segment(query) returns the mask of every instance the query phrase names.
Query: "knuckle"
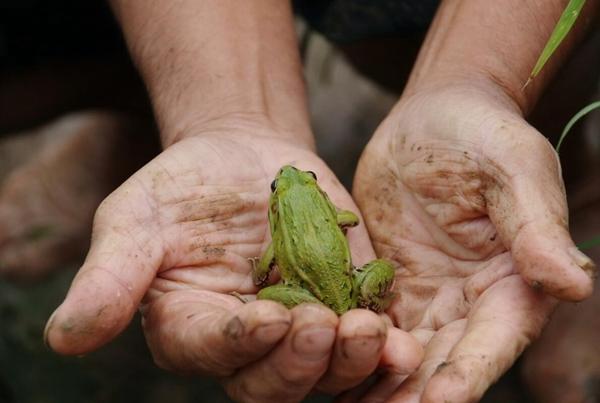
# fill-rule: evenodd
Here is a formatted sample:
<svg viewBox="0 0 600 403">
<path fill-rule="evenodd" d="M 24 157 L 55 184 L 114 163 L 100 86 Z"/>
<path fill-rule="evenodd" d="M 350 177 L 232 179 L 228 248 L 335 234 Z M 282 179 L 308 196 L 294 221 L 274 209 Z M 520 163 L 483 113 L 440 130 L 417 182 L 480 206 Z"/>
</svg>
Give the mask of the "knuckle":
<svg viewBox="0 0 600 403">
<path fill-rule="evenodd" d="M 94 217 L 94 226 L 101 225 L 111 220 L 112 215 L 111 212 L 114 207 L 114 196 L 110 195 L 104 199 L 100 204 L 96 210 Z"/>
</svg>

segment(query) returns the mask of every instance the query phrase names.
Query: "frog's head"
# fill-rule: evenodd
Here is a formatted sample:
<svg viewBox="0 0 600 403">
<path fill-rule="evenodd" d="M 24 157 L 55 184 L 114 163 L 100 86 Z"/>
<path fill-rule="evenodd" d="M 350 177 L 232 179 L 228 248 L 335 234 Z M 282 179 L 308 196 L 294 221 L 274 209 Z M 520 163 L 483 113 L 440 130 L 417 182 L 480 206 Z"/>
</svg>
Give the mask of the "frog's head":
<svg viewBox="0 0 600 403">
<path fill-rule="evenodd" d="M 281 194 L 294 185 L 298 185 L 302 186 L 309 185 L 316 185 L 317 178 L 315 173 L 311 171 L 302 171 L 290 165 L 284 165 L 279 171 L 275 179 L 271 184 L 271 190 L 274 195 Z"/>
<path fill-rule="evenodd" d="M 302 171 L 290 165 L 284 165 L 279 171 L 271 184 L 271 190 L 272 192 L 270 200 L 269 221 L 273 227 L 278 219 L 278 200 L 288 194 L 289 189 L 295 186 L 313 186 L 317 187 L 317 178 L 315 173 L 311 171 Z"/>
</svg>

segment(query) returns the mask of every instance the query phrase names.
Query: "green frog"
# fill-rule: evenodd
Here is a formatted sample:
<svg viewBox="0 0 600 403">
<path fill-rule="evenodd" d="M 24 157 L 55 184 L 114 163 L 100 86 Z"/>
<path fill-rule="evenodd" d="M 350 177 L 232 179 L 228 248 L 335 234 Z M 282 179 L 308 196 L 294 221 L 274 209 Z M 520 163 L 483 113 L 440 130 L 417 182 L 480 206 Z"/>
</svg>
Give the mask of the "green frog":
<svg viewBox="0 0 600 403">
<path fill-rule="evenodd" d="M 278 301 L 289 308 L 305 302 L 324 304 L 340 315 L 352 308 L 365 308 L 380 312 L 387 308 L 392 298 L 391 288 L 394 280 L 394 267 L 388 262 L 379 258 L 357 269 L 352 265 L 349 247 L 345 234 L 347 228 L 358 225 L 359 219 L 353 212 L 337 209 L 323 190 L 318 186 L 316 176 L 313 172 L 300 170 L 287 164 L 281 168 L 272 184 L 268 215 L 272 241 L 254 268 L 253 279 L 257 286 L 265 285 L 273 268 L 277 267 L 282 280 L 279 284 L 269 286 L 259 291 L 257 298 Z"/>
</svg>

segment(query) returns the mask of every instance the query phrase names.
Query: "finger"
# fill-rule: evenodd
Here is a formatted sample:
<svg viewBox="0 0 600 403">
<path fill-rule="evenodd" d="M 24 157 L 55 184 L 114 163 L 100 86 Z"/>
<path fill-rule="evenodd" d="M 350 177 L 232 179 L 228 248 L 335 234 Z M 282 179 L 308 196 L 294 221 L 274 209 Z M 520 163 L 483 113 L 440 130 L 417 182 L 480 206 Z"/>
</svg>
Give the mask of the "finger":
<svg viewBox="0 0 600 403">
<path fill-rule="evenodd" d="M 389 328 L 385 346 L 382 353 L 382 358 L 380 362 L 381 374 L 380 378 L 371 377 L 356 387 L 344 393 L 336 398 L 336 403 L 364 402 L 375 401 L 380 402 L 384 395 L 389 397 L 408 376 L 418 370 L 423 361 L 425 355 L 425 351 L 422 346 L 426 344 L 431 338 L 433 332 L 425 330 L 418 330 L 413 333 L 407 333 L 396 328 Z M 370 390 L 369 396 L 363 397 L 369 390 Z"/>
<path fill-rule="evenodd" d="M 419 403 L 421 395 L 427 381 L 439 365 L 446 360 L 448 354 L 456 343 L 463 335 L 466 323 L 464 319 L 450 323 L 436 332 L 430 340 L 425 349 L 424 359 L 417 372 L 408 377 L 400 374 L 390 374 L 382 378 L 366 395 L 361 398 L 361 402 L 376 402 Z"/>
<path fill-rule="evenodd" d="M 468 303 L 474 303 L 479 297 L 483 293 L 493 284 L 510 275 L 515 273 L 514 262 L 510 253 L 511 252 L 505 252 L 491 258 L 483 269 L 470 277 L 464 286 L 464 295 Z"/>
<path fill-rule="evenodd" d="M 520 131 L 518 143 L 503 152 L 494 151 L 493 160 L 502 162 L 500 169 L 489 163 L 487 170 L 494 184 L 487 188 L 485 195 L 489 214 L 506 246 L 510 249 L 520 273 L 529 284 L 561 299 L 578 301 L 590 296 L 594 285 L 592 280 L 595 269 L 593 262 L 583 254 L 577 250 L 568 232 L 567 205 L 557 155 L 548 141 L 531 128 L 515 128 Z"/>
<path fill-rule="evenodd" d="M 223 380 L 226 391 L 234 400 L 249 402 L 298 402 L 309 393 L 326 370 L 332 351 L 336 335 L 336 328 L 338 324 L 338 318 L 333 312 L 323 306 L 311 304 L 304 304 L 292 309 L 292 326 L 288 333 L 278 346 L 274 349 L 263 359 L 241 369 L 231 377 Z"/>
<path fill-rule="evenodd" d="M 344 314 L 340 319 L 335 346 L 328 370 L 317 386 L 319 390 L 331 394 L 336 394 L 357 385 L 373 372 L 380 361 L 383 349 L 386 344 L 387 326 L 381 318 L 373 312 L 360 309 L 354 309 Z"/>
<path fill-rule="evenodd" d="M 389 328 L 386 343 L 383 350 L 380 366 L 389 372 L 404 375 L 409 375 L 415 372 L 422 363 L 425 353 L 419 338 L 409 333 L 393 327 Z"/>
<path fill-rule="evenodd" d="M 152 226 L 154 212 L 142 191 L 129 186 L 123 186 L 103 202 L 96 214 L 90 250 L 82 267 L 74 279 L 65 300 L 52 315 L 47 323 L 44 335 L 47 344 L 56 351 L 62 354 L 82 354 L 95 349 L 112 339 L 126 327 L 135 313 L 142 298 L 154 277 L 163 258 L 163 246 L 161 240 L 155 235 L 161 232 Z"/>
<path fill-rule="evenodd" d="M 234 297 L 207 291 L 187 290 L 167 293 L 144 308 L 143 325 L 147 341 L 155 361 L 160 367 L 178 372 L 217 376 L 229 376 L 236 369 L 263 356 L 275 346 L 286 334 L 292 323 L 291 312 L 283 306 L 271 301 L 259 301 L 243 304 Z"/>
<path fill-rule="evenodd" d="M 541 293 L 535 292 L 524 283 L 520 276 L 513 275 L 498 282 L 483 294 L 469 317 L 465 334 L 452 350 L 447 359 L 437 370 L 428 383 L 423 394 L 423 403 L 446 401 L 456 403 L 478 401 L 488 387 L 504 373 L 532 340 L 537 337 L 551 312 L 555 304 L 553 299 Z"/>
</svg>

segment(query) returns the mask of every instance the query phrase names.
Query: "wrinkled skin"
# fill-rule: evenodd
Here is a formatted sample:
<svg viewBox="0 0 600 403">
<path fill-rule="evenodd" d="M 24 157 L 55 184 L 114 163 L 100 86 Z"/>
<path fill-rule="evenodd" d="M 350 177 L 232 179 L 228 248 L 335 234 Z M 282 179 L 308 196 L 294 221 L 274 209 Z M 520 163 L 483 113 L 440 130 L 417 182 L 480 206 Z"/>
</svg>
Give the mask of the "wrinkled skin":
<svg viewBox="0 0 600 403">
<path fill-rule="evenodd" d="M 489 386 L 509 367 L 528 344 L 538 336 L 555 304 L 554 299 L 543 294 L 542 290 L 564 299 L 579 300 L 591 294 L 593 265 L 589 259 L 576 252 L 567 232 L 567 210 L 558 161 L 550 144 L 526 122 L 502 96 L 469 84 L 418 92 L 404 97 L 377 131 L 363 155 L 355 179 L 354 196 L 365 218 L 377 254 L 402 265 L 396 284 L 397 291 L 402 297 L 395 300 L 388 311 L 394 325 L 419 337 L 426 349 L 424 362 L 418 371 L 407 379 L 392 375 L 384 376 L 368 390 L 356 390 L 345 397 L 351 402 L 363 393 L 365 401 L 416 402 L 476 402 Z"/>
<path fill-rule="evenodd" d="M 338 207 L 358 212 L 349 195 L 322 162 L 308 147 L 279 139 L 270 128 L 250 122 L 229 121 L 215 128 L 199 130 L 199 135 L 174 144 L 136 173 L 103 202 L 96 214 L 90 251 L 65 300 L 49 320 L 46 331 L 47 342 L 56 351 L 67 354 L 78 354 L 93 350 L 113 338 L 128 324 L 142 299 L 143 324 L 149 346 L 158 365 L 182 373 L 218 375 L 231 398 L 242 401 L 298 401 L 315 388 L 334 394 L 359 384 L 380 365 L 401 374 L 413 373 L 422 360 L 422 349 L 417 340 L 405 332 L 387 326 L 385 319 L 365 310 L 351 310 L 339 318 L 325 306 L 304 304 L 290 310 L 272 301 L 256 301 L 244 304 L 230 293 L 236 292 L 251 300 L 258 290 L 252 282 L 250 257 L 258 257 L 270 241 L 267 218 L 269 185 L 281 165 L 292 164 L 301 169 L 315 171 L 323 188 Z M 374 257 L 365 227 L 361 225 L 348 235 L 354 262 L 360 264 Z"/>
</svg>

